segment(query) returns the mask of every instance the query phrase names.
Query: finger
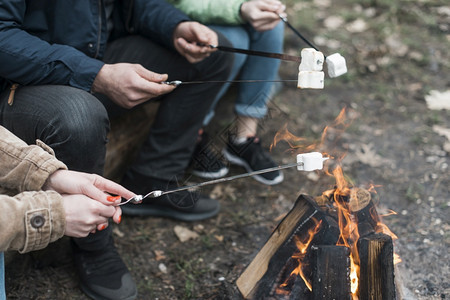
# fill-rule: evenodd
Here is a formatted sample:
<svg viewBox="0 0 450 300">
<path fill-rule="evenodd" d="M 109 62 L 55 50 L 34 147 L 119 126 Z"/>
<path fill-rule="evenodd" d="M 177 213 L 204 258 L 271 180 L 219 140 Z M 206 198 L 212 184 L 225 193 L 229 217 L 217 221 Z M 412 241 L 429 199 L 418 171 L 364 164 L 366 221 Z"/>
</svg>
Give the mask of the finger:
<svg viewBox="0 0 450 300">
<path fill-rule="evenodd" d="M 167 74 L 162 74 L 153 72 L 139 65 L 136 67 L 136 71 L 138 74 L 139 75 L 146 80 L 159 83 L 167 80 L 168 76 Z"/>
<path fill-rule="evenodd" d="M 128 199 L 136 195 L 136 194 L 120 185 L 112 181 L 102 177 L 94 174 L 95 176 L 94 180 L 95 192 L 96 194 L 99 190 L 102 194 L 102 198 L 103 196 L 106 201 L 106 197 L 109 197 L 103 192 L 106 192 L 114 195 L 118 195 L 124 198 Z M 105 202 L 109 203 L 112 201 L 107 201 Z M 93 197 L 91 196 L 91 198 L 95 198 Z"/>
<path fill-rule="evenodd" d="M 116 210 L 112 218 L 113 220 L 116 224 L 120 224 L 122 219 L 122 212 L 120 207 L 116 207 Z"/>
<path fill-rule="evenodd" d="M 104 223 L 102 223 L 97 225 L 96 228 L 98 231 L 101 231 L 107 228 L 108 226 L 108 222 Z"/>
<path fill-rule="evenodd" d="M 98 211 L 99 217 L 98 215 L 98 219 L 95 222 L 98 224 L 107 221 L 107 219 L 113 217 L 116 211 L 116 207 L 112 206 L 107 206 L 103 205 Z"/>
</svg>

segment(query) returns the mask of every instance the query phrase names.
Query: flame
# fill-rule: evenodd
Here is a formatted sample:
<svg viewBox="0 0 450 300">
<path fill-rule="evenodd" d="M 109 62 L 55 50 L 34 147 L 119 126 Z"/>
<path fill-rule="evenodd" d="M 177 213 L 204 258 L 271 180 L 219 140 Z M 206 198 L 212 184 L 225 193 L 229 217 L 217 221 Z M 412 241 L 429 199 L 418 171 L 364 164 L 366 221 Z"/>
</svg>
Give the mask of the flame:
<svg viewBox="0 0 450 300">
<path fill-rule="evenodd" d="M 298 237 L 294 236 L 296 246 L 299 251 L 292 256 L 292 258 L 298 260 L 298 266 L 292 271 L 290 275 L 293 276 L 299 275 L 303 280 L 310 291 L 312 291 L 312 285 L 311 283 L 304 273 L 303 269 L 306 265 L 302 263 L 306 255 L 310 245 L 314 237 L 319 231 L 322 221 L 318 221 L 317 219 L 313 218 L 312 219 L 314 223 L 314 228 L 309 229 L 306 235 L 305 241 L 300 241 Z M 286 286 L 289 278 L 280 286 L 282 287 Z"/>
<path fill-rule="evenodd" d="M 348 204 L 352 190 L 354 187 L 353 183 L 345 176 L 340 163 L 346 155 L 334 149 L 325 154 L 323 150 L 325 143 L 337 145 L 337 142 L 352 122 L 347 116 L 347 109 L 343 108 L 340 112 L 331 125 L 325 127 L 321 136 L 320 142 L 311 142 L 304 138 L 297 137 L 288 130 L 286 124 L 275 136 L 271 148 L 275 146 L 282 141 L 287 142 L 289 146 L 299 152 L 312 151 L 319 151 L 337 161 L 336 167 L 331 172 L 326 164 L 325 174 L 334 177 L 336 182 L 334 188 L 327 190 L 322 193 L 322 197 L 333 200 L 332 204 L 337 212 L 340 233 L 338 241 L 335 245 L 344 246 L 350 249 L 350 277 L 352 300 L 359 300 L 359 294 L 358 290 L 360 271 L 360 260 L 357 245 L 360 235 L 358 228 L 358 221 L 354 213 L 351 212 Z M 290 275 L 299 275 L 304 281 L 307 287 L 312 291 L 312 287 L 310 282 L 303 272 L 304 266 L 303 261 L 315 234 L 319 231 L 320 222 L 314 228 L 308 231 L 308 235 L 305 242 L 296 241 L 299 252 L 291 256 L 299 261 L 299 265 Z M 377 213 L 375 207 L 370 212 L 372 219 L 377 223 L 375 231 L 390 235 L 394 241 L 397 237 L 386 225 L 381 222 L 381 218 Z M 366 191 L 376 194 L 375 185 L 371 185 Z M 394 253 L 394 264 L 401 261 L 400 257 Z M 392 210 L 388 215 L 395 214 Z"/>
</svg>

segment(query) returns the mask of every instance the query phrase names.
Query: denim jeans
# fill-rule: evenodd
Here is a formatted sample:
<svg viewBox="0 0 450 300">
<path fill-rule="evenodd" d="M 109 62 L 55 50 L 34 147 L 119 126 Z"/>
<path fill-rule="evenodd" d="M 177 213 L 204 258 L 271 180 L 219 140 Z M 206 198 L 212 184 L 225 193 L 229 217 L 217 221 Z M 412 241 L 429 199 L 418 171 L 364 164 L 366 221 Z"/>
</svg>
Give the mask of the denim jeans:
<svg viewBox="0 0 450 300">
<path fill-rule="evenodd" d="M 226 26 L 210 25 L 211 28 L 225 36 L 233 45 L 236 48 L 277 53 L 282 53 L 283 48 L 284 30 L 284 24 L 280 22 L 274 29 L 262 32 L 258 32 L 248 25 L 238 26 Z M 267 111 L 267 103 L 272 96 L 274 82 L 262 82 L 260 83 L 238 83 L 238 93 L 235 102 L 235 111 L 238 115 L 252 117 L 260 119 L 266 115 Z M 230 75 L 229 80 L 237 79 L 246 80 L 275 80 L 278 76 L 280 61 L 276 59 L 235 53 L 234 61 Z M 229 88 L 230 83 L 226 83 L 215 99 L 211 108 L 207 116 L 204 121 L 204 127 L 208 124 L 214 115 L 214 109 L 220 99 Z"/>
<path fill-rule="evenodd" d="M 6 300 L 5 283 L 5 276 L 4 259 L 4 253 L 2 252 L 0 252 L 0 300 Z"/>
<path fill-rule="evenodd" d="M 36 139 L 40 139 L 54 149 L 57 158 L 64 162 L 72 170 L 102 174 L 104 165 L 110 114 L 126 113 L 128 111 L 119 107 L 105 97 L 67 86 L 44 85 L 40 86 L 22 86 L 17 89 L 11 106 L 7 104 L 9 89 L 0 93 L 0 123 L 27 143 L 34 144 Z M 144 176 L 165 180 L 169 180 L 183 174 L 190 161 L 199 129 L 205 116 L 222 85 L 215 84 L 195 84 L 176 87 L 174 91 L 160 98 L 160 105 L 149 135 L 142 148 L 136 162 L 129 168 Z M 117 63 L 121 62 L 138 63 L 152 71 L 169 74 L 169 80 L 191 81 L 196 80 L 208 81 L 227 80 L 233 56 L 226 53 L 216 52 L 200 63 L 190 64 L 186 59 L 175 52 L 140 36 L 128 36 L 109 43 L 103 60 L 108 63 Z M 75 240 L 82 249 L 89 250 L 100 249 L 106 245 L 111 226 L 104 230 L 80 239 Z M 220 36 L 221 43 L 230 44 Z"/>
</svg>

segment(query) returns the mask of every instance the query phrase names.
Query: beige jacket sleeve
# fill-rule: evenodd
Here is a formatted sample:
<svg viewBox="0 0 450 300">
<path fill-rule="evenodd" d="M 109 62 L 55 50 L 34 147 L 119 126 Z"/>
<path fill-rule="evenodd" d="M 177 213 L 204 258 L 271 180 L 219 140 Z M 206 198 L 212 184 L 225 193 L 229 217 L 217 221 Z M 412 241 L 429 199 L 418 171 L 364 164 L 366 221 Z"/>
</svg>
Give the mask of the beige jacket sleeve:
<svg viewBox="0 0 450 300">
<path fill-rule="evenodd" d="M 17 250 L 22 253 L 45 248 L 48 244 L 62 237 L 65 231 L 65 216 L 62 198 L 58 193 L 51 191 L 39 191 L 49 176 L 58 169 L 68 169 L 65 165 L 54 157 L 53 151 L 43 143 L 38 141 L 39 146 L 35 145 L 28 145 L 0 125 L 0 251 Z"/>
</svg>

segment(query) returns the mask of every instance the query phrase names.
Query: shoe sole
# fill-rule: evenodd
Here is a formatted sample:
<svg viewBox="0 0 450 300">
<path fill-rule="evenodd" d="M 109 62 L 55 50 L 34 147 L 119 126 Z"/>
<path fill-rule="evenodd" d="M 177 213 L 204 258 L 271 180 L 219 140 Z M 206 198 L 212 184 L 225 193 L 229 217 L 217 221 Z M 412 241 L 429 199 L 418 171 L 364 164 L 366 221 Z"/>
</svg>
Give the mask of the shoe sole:
<svg viewBox="0 0 450 300">
<path fill-rule="evenodd" d="M 97 300 L 109 300 L 112 298 L 108 297 L 104 297 L 99 295 L 93 291 L 86 285 L 84 283 L 80 283 L 80 288 L 86 295 L 92 299 Z M 123 300 L 133 300 L 137 298 L 138 294 L 137 290 L 136 293 L 133 295 L 126 298 L 120 299 Z"/>
<path fill-rule="evenodd" d="M 173 210 L 163 206 L 154 205 L 142 206 L 132 204 L 130 205 L 128 204 L 121 207 L 122 211 L 125 215 L 143 217 L 164 217 L 182 221 L 190 222 L 204 220 L 215 216 L 219 213 L 220 209 L 220 204 L 215 210 L 202 213 L 194 213 L 184 212 Z"/>
<path fill-rule="evenodd" d="M 223 153 L 224 157 L 231 163 L 245 168 L 247 172 L 252 172 L 254 171 L 246 161 L 232 154 L 225 149 L 224 148 Z M 254 175 L 252 176 L 253 178 L 261 183 L 268 185 L 275 185 L 280 183 L 284 180 L 284 176 L 282 172 L 280 171 L 278 172 L 281 174 L 272 180 L 269 180 L 259 175 Z"/>
<path fill-rule="evenodd" d="M 198 177 L 208 179 L 217 179 L 223 177 L 228 174 L 229 170 L 228 168 L 223 168 L 216 172 L 205 172 L 196 170 L 192 170 L 192 174 Z"/>
</svg>

